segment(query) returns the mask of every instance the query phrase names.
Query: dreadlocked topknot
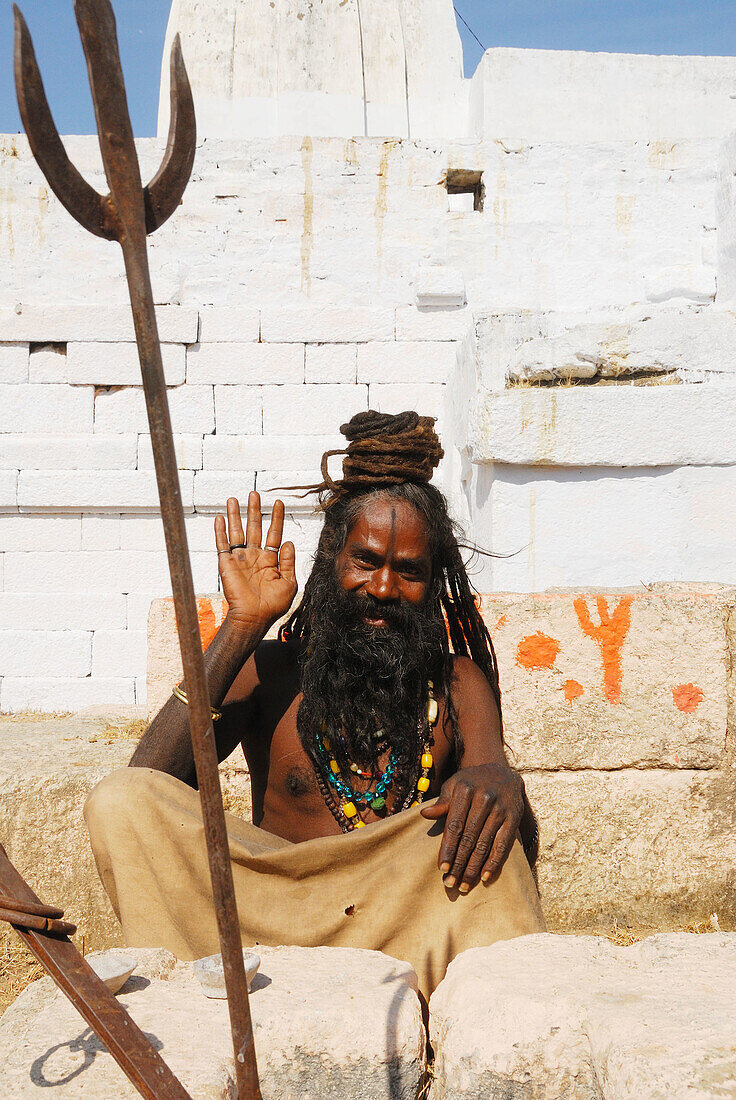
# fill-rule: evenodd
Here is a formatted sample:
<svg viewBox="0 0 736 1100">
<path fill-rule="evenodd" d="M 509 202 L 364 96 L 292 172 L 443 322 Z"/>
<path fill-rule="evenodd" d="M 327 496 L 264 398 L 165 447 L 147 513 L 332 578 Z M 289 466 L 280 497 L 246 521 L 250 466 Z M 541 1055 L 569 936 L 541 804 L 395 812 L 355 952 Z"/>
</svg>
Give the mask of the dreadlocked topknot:
<svg viewBox="0 0 736 1100">
<path fill-rule="evenodd" d="M 282 640 L 300 640 L 308 647 L 312 618 L 319 610 L 313 598 L 320 579 L 333 565 L 368 497 L 378 493 L 409 502 L 422 516 L 426 524 L 433 570 L 429 599 L 439 606 L 447 624 L 447 634 L 438 663 L 436 686 L 451 703 L 452 654 L 470 657 L 484 673 L 501 708 L 497 663 L 490 635 L 478 608 L 478 600 L 467 575 L 460 548 L 473 549 L 458 541 L 457 528 L 449 516 L 446 500 L 429 479 L 444 454 L 434 428 L 434 419 L 409 412 L 393 415 L 369 411 L 355 415 L 340 431 L 350 441 L 346 450 L 327 451 L 322 460 L 323 483 L 309 490 L 320 493 L 320 505 L 326 515 L 315 558 L 314 570 L 305 586 L 302 602 L 279 632 Z M 342 481 L 334 482 L 326 471 L 329 457 L 344 453 Z M 450 716 L 457 736 L 456 716 L 450 704 Z"/>
<path fill-rule="evenodd" d="M 419 483 L 429 482 L 444 453 L 434 429 L 435 418 L 419 416 L 414 410 L 394 415 L 369 410 L 356 415 L 339 429 L 348 441 L 348 448 L 325 452 L 321 465 L 323 482 L 311 490 L 323 494 L 322 507 L 328 509 L 344 494 L 363 487 L 387 486 L 408 481 Z M 328 470 L 329 459 L 336 455 L 344 455 L 342 479 L 336 483 L 331 477 Z"/>
</svg>

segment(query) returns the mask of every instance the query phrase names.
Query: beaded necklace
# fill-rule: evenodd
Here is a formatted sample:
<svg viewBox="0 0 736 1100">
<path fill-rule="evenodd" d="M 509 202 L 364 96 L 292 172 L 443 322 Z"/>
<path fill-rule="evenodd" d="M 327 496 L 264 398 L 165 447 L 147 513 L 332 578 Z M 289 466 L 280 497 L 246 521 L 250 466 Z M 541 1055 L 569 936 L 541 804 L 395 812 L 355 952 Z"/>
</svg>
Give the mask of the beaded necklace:
<svg viewBox="0 0 736 1100">
<path fill-rule="evenodd" d="M 316 740 L 316 746 L 322 767 L 315 772 L 319 788 L 328 807 L 344 833 L 366 826 L 360 815 L 360 810 L 369 808 L 378 813 L 386 808 L 385 796 L 392 783 L 397 763 L 395 753 L 391 750 L 386 768 L 380 777 L 361 771 L 353 762 L 349 769 L 363 778 L 378 779 L 375 788 L 360 792 L 354 791 L 348 780 L 343 775 L 340 766 L 333 753 L 330 739 L 318 733 Z M 417 778 L 400 808 L 401 811 L 420 805 L 430 786 L 429 774 L 433 766 L 433 730 L 438 718 L 438 705 L 433 693 L 433 682 L 429 679 L 426 718 L 419 718 L 418 733 L 424 732 L 423 747 L 419 762 Z"/>
</svg>

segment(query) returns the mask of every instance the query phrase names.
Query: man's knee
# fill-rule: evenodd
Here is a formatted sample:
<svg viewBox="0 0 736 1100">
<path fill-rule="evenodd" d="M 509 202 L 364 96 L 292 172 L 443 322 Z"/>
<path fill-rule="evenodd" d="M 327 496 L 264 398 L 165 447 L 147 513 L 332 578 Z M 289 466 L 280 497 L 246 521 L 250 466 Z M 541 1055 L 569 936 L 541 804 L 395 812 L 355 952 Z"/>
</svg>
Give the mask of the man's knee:
<svg viewBox="0 0 736 1100">
<path fill-rule="evenodd" d="M 143 807 L 147 800 L 154 796 L 158 774 L 147 769 L 131 768 L 122 768 L 107 776 L 96 785 L 87 797 L 84 807 L 84 815 L 90 835 L 94 836 L 107 828 L 118 827 L 129 817 L 140 814 Z"/>
</svg>

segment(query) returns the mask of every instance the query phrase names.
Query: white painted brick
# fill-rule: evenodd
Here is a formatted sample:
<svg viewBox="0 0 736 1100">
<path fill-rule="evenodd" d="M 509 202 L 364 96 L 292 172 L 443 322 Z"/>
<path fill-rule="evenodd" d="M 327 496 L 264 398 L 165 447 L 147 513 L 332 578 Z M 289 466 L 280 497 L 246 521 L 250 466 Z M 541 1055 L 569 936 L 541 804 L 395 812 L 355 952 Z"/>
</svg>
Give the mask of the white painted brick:
<svg viewBox="0 0 736 1100">
<path fill-rule="evenodd" d="M 356 382 L 357 346 L 349 344 L 309 344 L 306 348 L 305 381 L 309 383 L 351 383 Z M 386 347 L 386 342 L 381 342 L 381 347 Z"/>
<path fill-rule="evenodd" d="M 123 594 L 97 591 L 87 593 L 79 590 L 72 593 L 38 592 L 0 592 L 0 630 L 13 630 L 21 626 L 29 630 L 52 630 L 89 631 L 101 628 L 109 629 L 124 628 L 126 623 L 126 598 Z"/>
<path fill-rule="evenodd" d="M 121 385 L 142 386 L 142 380 L 137 347 L 135 343 L 70 342 L 67 346 L 67 379 L 70 384 L 91 384 L 99 386 L 117 386 Z M 176 386 L 184 383 L 186 364 L 186 347 L 182 344 L 162 344 L 162 357 L 166 386 Z"/>
<path fill-rule="evenodd" d="M 3 676 L 23 676 L 42 670 L 46 676 L 68 676 L 73 677 L 88 676 L 91 665 L 91 633 L 71 630 L 44 630 L 14 629 L 0 631 L 0 666 Z"/>
<path fill-rule="evenodd" d="M 105 551 L 86 551 L 74 553 L 48 552 L 6 553 L 5 558 L 5 590 L 11 592 L 41 592 L 45 591 L 67 593 L 98 589 L 107 593 L 111 592 L 170 595 L 170 580 L 166 556 L 163 552 Z M 190 556 L 196 587 L 203 591 L 216 582 L 217 574 L 216 556 L 211 553 L 192 552 Z"/>
<path fill-rule="evenodd" d="M 146 675 L 147 653 L 147 631 L 110 631 L 102 630 L 95 632 L 92 643 L 92 676 L 97 677 L 124 677 L 131 676 L 140 677 Z"/>
<path fill-rule="evenodd" d="M 21 305 L 20 309 L 6 306 L 0 309 L 0 340 L 39 343 L 65 343 L 75 341 L 110 342 L 135 340 L 131 311 L 129 306 L 106 306 L 91 302 L 87 304 L 67 304 L 38 306 Z M 172 305 L 163 305 L 155 307 L 161 342 L 194 343 L 197 339 L 199 319 L 197 310 Z"/>
<path fill-rule="evenodd" d="M 82 545 L 83 550 L 115 550 L 120 548 L 120 535 L 121 517 L 117 515 L 81 515 Z"/>
<path fill-rule="evenodd" d="M 311 476 L 309 472 L 300 469 L 288 471 L 258 471 L 256 478 L 256 489 L 260 493 L 264 512 L 270 511 L 276 499 L 280 499 L 287 508 L 298 514 L 312 512 L 317 502 L 317 497 L 313 494 L 305 495 L 306 487 L 321 482 L 321 474 L 317 473 Z M 340 460 L 336 457 L 333 463 L 338 464 Z"/>
<path fill-rule="evenodd" d="M 55 511 L 94 511 L 156 510 L 160 507 L 155 475 L 151 472 L 134 470 L 108 471 L 35 471 L 21 471 L 19 479 L 18 497 L 20 509 Z M 186 511 L 192 510 L 192 472 L 180 471 L 180 480 L 183 505 Z"/>
<path fill-rule="evenodd" d="M 262 431 L 262 388 L 255 386 L 218 385 L 214 387 L 215 401 L 215 417 L 218 434 L 260 435 Z"/>
<path fill-rule="evenodd" d="M 103 435 L 91 434 L 70 436 L 19 434 L 0 434 L 0 468 L 57 470 L 62 469 L 135 469 L 137 458 L 137 436 L 130 434 Z"/>
<path fill-rule="evenodd" d="M 30 350 L 28 377 L 31 384 L 48 383 L 67 383 L 66 345 L 50 344 L 52 345 L 38 345 Z"/>
<path fill-rule="evenodd" d="M 396 311 L 396 340 L 401 341 L 440 341 L 449 340 L 453 341 L 462 340 L 473 327 L 473 313 L 470 308 L 458 309 L 419 309 L 412 307 L 399 307 Z"/>
<path fill-rule="evenodd" d="M 368 409 L 368 387 L 364 385 L 313 385 L 299 385 L 269 386 L 263 388 L 263 434 L 298 435 L 323 435 L 333 432 L 356 413 Z"/>
<path fill-rule="evenodd" d="M 442 417 L 445 411 L 446 401 L 446 386 L 437 384 L 395 384 L 372 384 L 369 389 L 370 395 L 370 407 L 378 411 L 395 414 L 407 410 L 414 410 L 422 416 Z"/>
<path fill-rule="evenodd" d="M 241 508 L 245 507 L 248 493 L 255 487 L 255 473 L 239 472 L 235 474 L 202 471 L 195 474 L 194 485 L 194 503 L 196 511 L 217 512 L 225 513 L 227 499 L 232 496 L 237 497 L 241 504 Z"/>
<path fill-rule="evenodd" d="M 388 308 L 353 307 L 347 308 L 301 307 L 297 308 L 270 306 L 261 311 L 261 339 L 268 342 L 343 343 L 376 340 L 392 340 L 394 336 L 394 312 Z"/>
<path fill-rule="evenodd" d="M 28 381 L 29 375 L 29 349 L 26 343 L 20 344 L 0 343 L 0 383 L 9 384 L 16 384 Z"/>
<path fill-rule="evenodd" d="M 124 550 L 165 550 L 165 541 L 162 521 L 160 516 L 127 514 L 120 517 L 120 547 Z M 189 552 L 211 552 L 215 547 L 213 521 L 210 516 L 186 515 L 185 522 Z"/>
<path fill-rule="evenodd" d="M 135 689 L 136 705 L 146 705 L 148 693 L 147 686 L 147 673 L 140 677 L 136 677 L 135 682 Z"/>
<path fill-rule="evenodd" d="M 359 382 L 390 384 L 415 383 L 444 383 L 451 377 L 455 368 L 457 357 L 457 343 L 444 341 L 432 342 L 371 343 L 358 346 L 357 377 Z"/>
<path fill-rule="evenodd" d="M 435 265 L 420 265 L 416 271 L 414 282 L 417 306 L 422 307 L 443 307 L 456 308 L 464 306 L 467 300 L 464 276 L 458 268 Z"/>
<path fill-rule="evenodd" d="M 18 508 L 17 502 L 18 490 L 18 473 L 14 470 L 0 470 L 0 512 L 17 512 Z"/>
<path fill-rule="evenodd" d="M 52 678 L 24 678 L 4 677 L 0 690 L 0 709 L 11 713 L 26 710 L 45 712 L 64 711 L 76 711 L 92 705 L 132 705 L 135 701 L 134 679 Z"/>
<path fill-rule="evenodd" d="M 175 451 L 179 470 L 194 470 L 202 468 L 202 436 L 198 434 L 178 434 L 174 437 Z M 153 470 L 154 466 L 151 439 L 150 435 L 140 435 L 138 439 L 138 468 L 142 470 Z"/>
<path fill-rule="evenodd" d="M 93 398 L 94 392 L 92 387 L 69 387 L 65 385 L 41 384 L 37 385 L 0 385 L 0 432 L 23 433 L 40 433 L 48 430 L 51 425 L 57 434 L 71 435 L 91 431 L 93 422 Z"/>
<path fill-rule="evenodd" d="M 271 434 L 262 436 L 233 436 L 217 435 L 206 437 L 204 441 L 204 470 L 254 471 L 259 469 L 282 470 L 297 468 L 318 470 L 322 454 L 326 451 L 344 445 L 344 439 L 335 427 L 334 434 L 327 436 L 276 436 Z"/>
<path fill-rule="evenodd" d="M 148 614 L 154 597 L 149 593 L 130 592 L 125 598 L 126 602 L 126 628 L 133 631 L 147 630 Z M 110 624 L 111 627 L 117 624 Z"/>
<path fill-rule="evenodd" d="M 70 551 L 81 549 L 81 518 L 77 516 L 56 516 L 8 515 L 0 517 L 0 547 L 6 551 L 47 550 Z"/>
<path fill-rule="evenodd" d="M 276 382 L 302 382 L 304 378 L 304 345 L 296 343 L 274 344 L 254 343 L 196 344 L 187 350 L 187 383 L 194 384 L 257 385 Z"/>
<path fill-rule="evenodd" d="M 200 308 L 199 343 L 222 342 L 235 342 L 258 341 L 260 332 L 260 315 L 258 309 L 236 307 L 232 308 L 213 306 Z"/>
<path fill-rule="evenodd" d="M 95 399 L 94 426 L 96 432 L 128 432 L 133 431 L 145 434 L 149 428 L 143 392 L 140 387 L 98 392 Z M 169 389 L 167 393 L 174 433 L 187 434 L 208 434 L 214 431 L 215 422 L 214 417 L 213 391 L 211 386 L 182 386 Z"/>
</svg>

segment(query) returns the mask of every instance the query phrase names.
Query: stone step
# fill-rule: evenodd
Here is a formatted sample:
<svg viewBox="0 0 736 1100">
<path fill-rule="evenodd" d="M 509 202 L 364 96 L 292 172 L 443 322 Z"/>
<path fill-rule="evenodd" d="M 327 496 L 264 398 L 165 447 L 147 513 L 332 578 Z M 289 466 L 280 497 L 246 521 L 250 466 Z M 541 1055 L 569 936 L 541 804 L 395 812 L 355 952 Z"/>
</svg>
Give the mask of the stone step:
<svg viewBox="0 0 736 1100">
<path fill-rule="evenodd" d="M 417 1099 L 425 1072 L 425 1034 L 415 972 L 409 965 L 374 951 L 339 948 L 260 948 L 261 966 L 253 984 L 250 1002 L 261 1088 L 264 1100 L 408 1100 Z M 48 1096 L 50 1086 L 57 1100 L 133 1100 L 139 1095 L 110 1056 L 49 978 L 40 980 L 28 988 L 0 1019 L 0 1062 L 3 1066 L 3 1100 L 27 1100 Z M 195 1100 L 225 1100 L 235 1095 L 235 1079 L 227 1002 L 205 997 L 191 963 L 180 963 L 164 950 L 125 949 L 139 964 L 118 998 L 145 1033 L 152 1037 L 166 1062 Z"/>
<path fill-rule="evenodd" d="M 736 1094 L 736 934 L 658 935 L 630 947 L 616 947 L 605 939 L 541 934 L 465 952 L 453 961 L 445 978 L 431 998 L 430 1037 L 436 1056 L 430 1100 L 524 1100 L 532 1096 L 541 1100 L 665 1100 L 708 1100 Z"/>
</svg>

